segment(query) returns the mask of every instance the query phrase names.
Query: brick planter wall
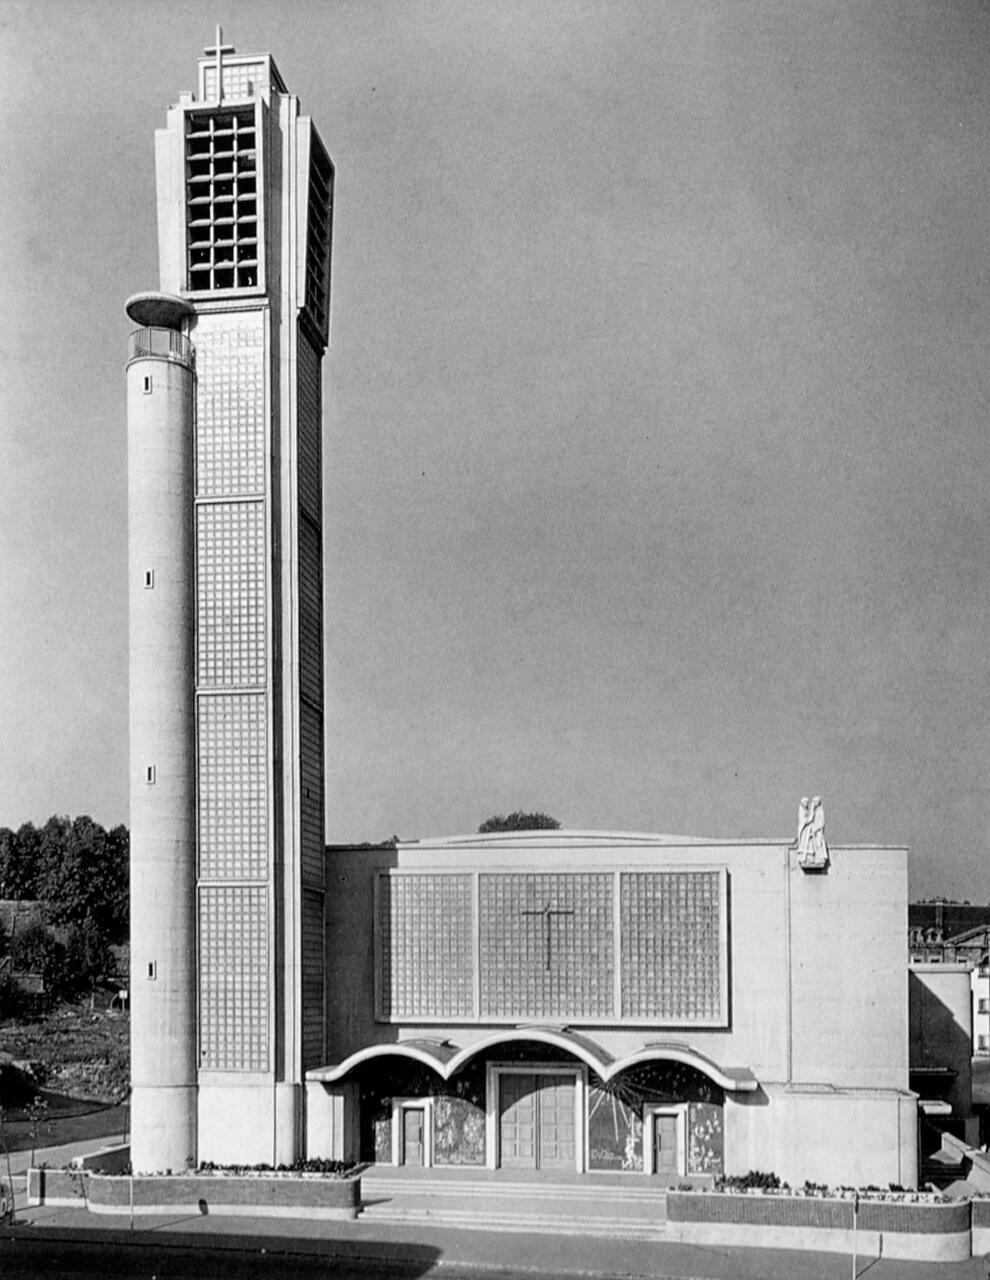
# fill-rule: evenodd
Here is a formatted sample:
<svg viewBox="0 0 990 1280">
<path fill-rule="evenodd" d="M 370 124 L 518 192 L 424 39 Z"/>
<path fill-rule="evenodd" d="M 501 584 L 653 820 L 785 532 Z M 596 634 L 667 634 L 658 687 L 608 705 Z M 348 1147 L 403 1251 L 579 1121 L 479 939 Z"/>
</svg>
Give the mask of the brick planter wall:
<svg viewBox="0 0 990 1280">
<path fill-rule="evenodd" d="M 977 1198 L 971 1201 L 972 1229 L 972 1248 L 973 1256 L 981 1256 L 990 1252 L 990 1199 Z"/>
<path fill-rule="evenodd" d="M 61 1169 L 32 1168 L 28 1170 L 27 1189 L 28 1206 L 39 1206 L 45 1204 L 55 1206 L 86 1207 L 86 1184 L 88 1175 L 80 1171 Z"/>
<path fill-rule="evenodd" d="M 337 1179 L 305 1175 L 241 1177 L 237 1176 L 111 1177 L 92 1174 L 89 1180 L 89 1208 L 93 1213 L 130 1214 L 132 1203 L 135 1215 L 165 1214 L 267 1216 L 272 1217 L 355 1218 L 359 1210 L 361 1191 L 360 1177 Z"/>
<path fill-rule="evenodd" d="M 669 1193 L 667 1199 L 668 1230 L 673 1238 L 694 1243 L 728 1244 L 806 1249 L 852 1253 L 853 1245 L 853 1201 L 847 1200 L 776 1195 Z M 958 1261 L 970 1257 L 975 1248 L 971 1235 L 970 1203 L 966 1201 L 944 1204 L 860 1200 L 856 1224 L 856 1245 L 860 1254 L 932 1261 Z M 990 1205 L 988 1201 L 987 1226 L 990 1233 Z"/>
</svg>

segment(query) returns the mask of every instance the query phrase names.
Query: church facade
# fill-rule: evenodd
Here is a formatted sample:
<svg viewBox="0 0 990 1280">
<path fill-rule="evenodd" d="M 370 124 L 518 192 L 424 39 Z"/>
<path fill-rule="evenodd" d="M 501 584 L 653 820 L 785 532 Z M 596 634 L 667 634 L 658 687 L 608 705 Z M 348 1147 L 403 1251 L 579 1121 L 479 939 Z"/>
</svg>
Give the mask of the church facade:
<svg viewBox="0 0 990 1280">
<path fill-rule="evenodd" d="M 905 960 L 906 850 L 880 847 L 830 848 L 824 861 L 804 856 L 793 841 L 713 841 L 638 834 L 534 831 L 328 850 L 327 874 L 328 1063 L 307 1073 L 308 1150 L 313 1154 L 405 1165 L 656 1174 L 674 1181 L 762 1168 L 790 1181 L 913 1186 L 917 1177 L 917 1100 L 908 1087 L 907 973 Z"/>
</svg>

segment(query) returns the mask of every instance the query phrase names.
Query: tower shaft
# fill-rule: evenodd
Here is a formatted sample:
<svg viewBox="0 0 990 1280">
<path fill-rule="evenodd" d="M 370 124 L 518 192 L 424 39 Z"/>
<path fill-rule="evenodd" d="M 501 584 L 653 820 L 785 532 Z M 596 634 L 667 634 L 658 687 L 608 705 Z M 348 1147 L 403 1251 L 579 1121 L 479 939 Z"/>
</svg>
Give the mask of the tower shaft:
<svg viewBox="0 0 990 1280">
<path fill-rule="evenodd" d="M 191 344 L 179 331 L 148 326 L 132 335 L 127 375 L 129 511 L 130 515 L 129 560 L 131 839 L 131 914 L 132 1000 L 132 1164 L 136 1171 L 181 1170 L 196 1156 L 196 1108 L 195 789 L 192 666 L 194 620 L 191 504 L 194 379 Z"/>
</svg>

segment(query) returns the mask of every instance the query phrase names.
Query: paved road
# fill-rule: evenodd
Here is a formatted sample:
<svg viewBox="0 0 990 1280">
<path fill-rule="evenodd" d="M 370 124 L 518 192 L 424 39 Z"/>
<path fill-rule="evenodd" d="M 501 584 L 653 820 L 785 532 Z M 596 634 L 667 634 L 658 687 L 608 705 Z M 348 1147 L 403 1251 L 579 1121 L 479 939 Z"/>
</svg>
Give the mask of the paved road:
<svg viewBox="0 0 990 1280">
<path fill-rule="evenodd" d="M 58 1280 L 89 1280 L 93 1277 L 127 1280 L 282 1280 L 311 1279 L 316 1276 L 336 1280 L 386 1280 L 415 1280 L 429 1271 L 437 1260 L 434 1251 L 425 1251 L 421 1260 L 373 1259 L 350 1261 L 272 1251 L 221 1250 L 207 1251 L 184 1248 L 53 1242 L 48 1240 L 0 1239 L 0 1273 L 4 1280 L 19 1280 L 42 1276 Z M 477 1272 L 443 1268 L 444 1280 L 457 1280 L 458 1276 L 477 1280 Z"/>
<path fill-rule="evenodd" d="M 5 1280 L 42 1276 L 73 1280 L 97 1276 L 125 1280 L 264 1280 L 325 1277 L 329 1280 L 415 1280 L 419 1276 L 442 1280 L 496 1280 L 537 1275 L 543 1280 L 574 1280 L 574 1276 L 656 1280 L 852 1280 L 851 1258 L 842 1255 L 754 1249 L 724 1249 L 676 1244 L 404 1226 L 295 1220 L 199 1219 L 148 1221 L 131 1235 L 125 1219 L 97 1219 L 81 1210 L 31 1210 L 24 1226 L 0 1230 L 0 1276 Z M 860 1258 L 857 1280 L 985 1280 L 988 1271 L 980 1260 L 943 1265 Z"/>
</svg>

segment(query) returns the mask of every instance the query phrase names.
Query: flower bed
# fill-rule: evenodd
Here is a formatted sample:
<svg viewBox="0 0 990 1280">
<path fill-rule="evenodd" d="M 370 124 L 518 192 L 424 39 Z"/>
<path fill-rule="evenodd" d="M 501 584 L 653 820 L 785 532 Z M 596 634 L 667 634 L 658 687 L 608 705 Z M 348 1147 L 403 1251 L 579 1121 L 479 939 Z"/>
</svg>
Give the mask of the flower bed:
<svg viewBox="0 0 990 1280">
<path fill-rule="evenodd" d="M 852 1253 L 854 1246 L 864 1255 L 946 1262 L 969 1258 L 973 1250 L 970 1201 L 947 1201 L 942 1196 L 910 1192 L 824 1192 L 824 1188 L 794 1194 L 786 1189 L 755 1189 L 706 1192 L 671 1191 L 666 1199 L 669 1236 L 685 1242 L 803 1249 Z"/>
</svg>

